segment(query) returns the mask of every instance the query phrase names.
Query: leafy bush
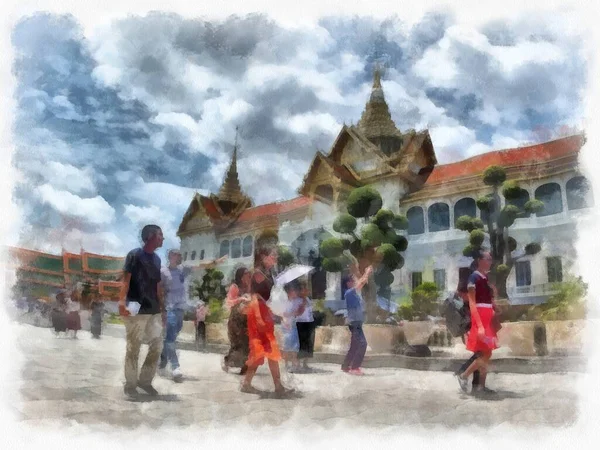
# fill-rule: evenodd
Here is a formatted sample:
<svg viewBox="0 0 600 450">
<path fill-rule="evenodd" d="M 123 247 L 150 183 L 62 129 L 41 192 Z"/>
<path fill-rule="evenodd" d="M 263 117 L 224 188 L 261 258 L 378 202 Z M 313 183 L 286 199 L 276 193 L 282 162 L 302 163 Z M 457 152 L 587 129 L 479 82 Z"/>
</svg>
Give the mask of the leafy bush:
<svg viewBox="0 0 600 450">
<path fill-rule="evenodd" d="M 557 292 L 549 298 L 549 300 L 545 303 L 537 306 L 533 308 L 534 313 L 538 313 L 541 320 L 574 320 L 585 319 L 586 313 L 586 297 L 588 288 L 587 284 L 583 282 L 581 278 L 570 277 L 561 283 L 556 283 L 552 286 Z"/>
<path fill-rule="evenodd" d="M 223 308 L 223 301 L 215 298 L 211 298 L 208 303 L 208 312 L 206 318 L 206 323 L 221 323 L 225 318 L 225 312 Z"/>
</svg>

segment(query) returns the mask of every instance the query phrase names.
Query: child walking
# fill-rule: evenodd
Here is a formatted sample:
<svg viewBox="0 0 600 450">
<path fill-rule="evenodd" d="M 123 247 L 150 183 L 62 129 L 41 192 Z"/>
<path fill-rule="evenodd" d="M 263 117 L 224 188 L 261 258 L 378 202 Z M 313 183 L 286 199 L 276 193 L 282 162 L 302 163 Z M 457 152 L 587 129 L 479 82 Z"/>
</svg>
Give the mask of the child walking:
<svg viewBox="0 0 600 450">
<path fill-rule="evenodd" d="M 298 360 L 298 353 L 300 345 L 299 336 L 296 322 L 298 317 L 304 312 L 305 306 L 305 301 L 299 297 L 300 287 L 299 282 L 293 281 L 284 286 L 284 288 L 288 296 L 288 303 L 283 314 L 283 321 L 282 325 L 283 337 L 283 357 L 285 361 L 286 370 L 290 372 L 296 371 L 300 368 Z"/>
</svg>

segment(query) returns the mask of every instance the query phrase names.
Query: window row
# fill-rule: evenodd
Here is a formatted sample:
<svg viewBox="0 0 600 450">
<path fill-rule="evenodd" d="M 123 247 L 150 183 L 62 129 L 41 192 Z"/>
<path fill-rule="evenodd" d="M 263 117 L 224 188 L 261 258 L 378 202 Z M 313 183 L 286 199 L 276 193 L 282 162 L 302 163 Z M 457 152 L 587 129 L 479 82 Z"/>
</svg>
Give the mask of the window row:
<svg viewBox="0 0 600 450">
<path fill-rule="evenodd" d="M 548 283 L 555 283 L 563 281 L 563 270 L 561 256 L 546 257 L 546 270 Z M 518 261 L 515 265 L 516 287 L 530 286 L 532 282 L 531 265 L 531 261 Z M 438 269 L 433 271 L 434 282 L 439 291 L 446 291 L 446 273 L 445 269 Z M 422 272 L 411 272 L 410 277 L 411 289 L 414 290 L 423 283 L 423 279 Z M 471 271 L 467 268 L 459 268 L 459 280 L 465 283 Z"/>
<path fill-rule="evenodd" d="M 228 240 L 223 240 L 220 245 L 219 257 L 228 256 L 233 259 L 243 257 L 247 257 L 252 256 L 253 252 L 253 236 L 248 236 L 243 239 L 237 238 L 230 241 Z"/>
<path fill-rule="evenodd" d="M 569 210 L 577 210 L 593 206 L 593 198 L 589 182 L 584 176 L 578 176 L 569 180 L 566 184 L 566 194 L 567 206 Z M 535 199 L 542 201 L 544 205 L 543 210 L 537 213 L 537 218 L 561 213 L 563 209 L 561 186 L 557 183 L 546 183 L 535 190 Z M 429 232 L 445 231 L 450 229 L 450 209 L 448 204 L 440 202 L 430 206 L 427 211 Z M 409 223 L 408 230 L 408 235 L 417 235 L 425 233 L 424 209 L 419 206 L 414 206 L 407 210 L 406 215 Z M 459 217 L 464 216 L 477 217 L 477 208 L 475 200 L 471 198 L 463 198 L 454 205 L 454 227 Z M 507 204 L 516 206 L 522 209 L 530 199 L 529 193 L 523 189 L 521 197 L 507 202 Z M 484 222 L 488 221 L 486 211 L 481 211 L 481 218 Z M 525 218 L 531 215 L 524 211 L 519 217 Z"/>
<path fill-rule="evenodd" d="M 204 260 L 205 256 L 205 251 L 201 249 L 198 260 Z M 196 251 L 192 251 L 190 255 L 190 260 L 196 260 L 197 253 Z M 187 261 L 188 257 L 188 252 L 185 252 L 183 255 L 183 260 L 186 261 Z"/>
</svg>

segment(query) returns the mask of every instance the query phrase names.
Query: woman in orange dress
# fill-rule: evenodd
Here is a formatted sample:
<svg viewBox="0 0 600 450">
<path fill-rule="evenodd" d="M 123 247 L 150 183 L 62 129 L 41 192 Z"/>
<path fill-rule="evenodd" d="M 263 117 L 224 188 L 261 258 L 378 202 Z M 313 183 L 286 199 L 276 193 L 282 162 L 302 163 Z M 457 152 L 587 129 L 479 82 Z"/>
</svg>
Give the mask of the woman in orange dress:
<svg viewBox="0 0 600 450">
<path fill-rule="evenodd" d="M 247 320 L 249 344 L 249 356 L 246 363 L 247 371 L 241 386 L 241 391 L 247 393 L 254 393 L 258 392 L 251 385 L 254 376 L 259 366 L 267 359 L 270 371 L 274 381 L 276 394 L 281 395 L 291 391 L 285 389 L 281 382 L 279 363 L 281 355 L 275 336 L 275 330 L 272 312 L 267 304 L 274 281 L 270 270 L 276 265 L 278 255 L 276 246 L 264 246 L 255 250 L 255 269 L 252 275 L 251 286 L 252 299 L 247 308 Z"/>
</svg>

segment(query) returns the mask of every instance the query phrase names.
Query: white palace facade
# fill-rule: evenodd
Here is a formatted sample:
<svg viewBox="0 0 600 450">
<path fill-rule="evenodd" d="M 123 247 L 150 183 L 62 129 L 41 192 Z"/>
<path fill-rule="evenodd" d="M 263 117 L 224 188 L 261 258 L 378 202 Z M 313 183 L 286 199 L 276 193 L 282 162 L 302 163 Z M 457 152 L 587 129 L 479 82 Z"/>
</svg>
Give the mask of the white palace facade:
<svg viewBox="0 0 600 450">
<path fill-rule="evenodd" d="M 298 191 L 299 196 L 286 201 L 255 206 L 240 186 L 237 171 L 237 146 L 219 194 L 194 195 L 178 229 L 184 260 L 206 260 L 225 255 L 230 257 L 220 268 L 229 279 L 237 265 L 252 267 L 254 239 L 265 230 L 277 230 L 281 243 L 290 248 L 299 262 L 317 266 L 312 279 L 313 297 L 336 301 L 341 300 L 340 274 L 324 273 L 319 266 L 319 241 L 337 233 L 331 228 L 336 215 L 345 209 L 345 200 L 352 188 L 371 184 L 383 195 L 384 207 L 409 218 L 408 241 L 404 267 L 396 271 L 391 300 L 397 300 L 423 281 L 434 281 L 443 292 L 455 290 L 460 272 L 469 266 L 471 259 L 463 256 L 462 251 L 468 241 L 468 234 L 455 228 L 455 220 L 462 215 L 481 216 L 474 200 L 492 191 L 482 183 L 481 174 L 491 164 L 505 167 L 509 179 L 516 180 L 529 196 L 522 201 L 535 198 L 543 201 L 545 206 L 542 212 L 518 219 L 509 232 L 520 245 L 538 241 L 543 250 L 534 256 L 522 256 L 510 275 L 508 282 L 509 301 L 513 304 L 533 304 L 543 302 L 551 293 L 551 285 L 575 270 L 577 223 L 591 217 L 588 213 L 594 202 L 589 183 L 579 170 L 578 154 L 585 141 L 584 135 L 573 135 L 540 144 L 490 152 L 452 164 L 439 165 L 428 130 L 400 132 L 392 120 L 382 89 L 379 73 L 376 72 L 372 91 L 359 122 L 352 126 L 343 126 L 327 154 L 317 152 Z"/>
</svg>

